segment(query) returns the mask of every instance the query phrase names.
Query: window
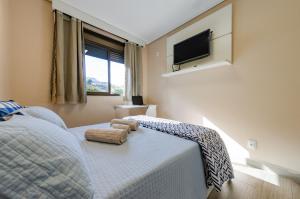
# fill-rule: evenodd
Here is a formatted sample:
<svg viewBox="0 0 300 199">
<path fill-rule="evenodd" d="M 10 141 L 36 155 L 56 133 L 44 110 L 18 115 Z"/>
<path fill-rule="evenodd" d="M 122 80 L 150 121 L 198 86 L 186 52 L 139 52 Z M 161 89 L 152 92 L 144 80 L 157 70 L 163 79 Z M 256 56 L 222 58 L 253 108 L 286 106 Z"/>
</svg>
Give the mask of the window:
<svg viewBox="0 0 300 199">
<path fill-rule="evenodd" d="M 113 96 L 118 95 L 123 96 L 125 93 L 125 76 L 124 53 L 124 44 L 102 36 L 96 34 L 89 31 L 85 31 L 85 65 L 86 83 L 87 95 L 102 95 Z"/>
</svg>

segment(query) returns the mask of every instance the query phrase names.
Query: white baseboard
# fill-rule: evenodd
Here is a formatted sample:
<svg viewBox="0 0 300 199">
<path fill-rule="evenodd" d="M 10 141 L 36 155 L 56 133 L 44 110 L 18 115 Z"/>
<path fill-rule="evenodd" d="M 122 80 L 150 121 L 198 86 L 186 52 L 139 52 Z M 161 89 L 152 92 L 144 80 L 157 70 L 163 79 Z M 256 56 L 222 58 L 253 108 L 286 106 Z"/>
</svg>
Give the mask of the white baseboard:
<svg viewBox="0 0 300 199">
<path fill-rule="evenodd" d="M 210 186 L 208 189 L 207 194 L 207 199 L 211 193 L 213 189 L 213 186 Z"/>
<path fill-rule="evenodd" d="M 287 177 L 292 179 L 299 183 L 300 183 L 300 172 L 295 171 L 276 165 L 266 162 L 253 159 L 247 159 L 247 165 L 248 165 L 255 168 L 260 169 L 268 169 L 273 170 L 271 171 L 277 174 L 277 175 Z"/>
</svg>

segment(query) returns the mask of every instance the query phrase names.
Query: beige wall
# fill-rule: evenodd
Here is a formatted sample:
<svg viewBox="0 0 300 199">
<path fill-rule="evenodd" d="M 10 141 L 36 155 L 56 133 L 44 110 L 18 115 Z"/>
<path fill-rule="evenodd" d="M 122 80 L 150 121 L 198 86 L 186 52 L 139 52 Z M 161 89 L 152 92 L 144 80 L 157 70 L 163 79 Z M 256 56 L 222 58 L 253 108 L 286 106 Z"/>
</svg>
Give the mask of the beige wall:
<svg viewBox="0 0 300 199">
<path fill-rule="evenodd" d="M 241 145 L 245 148 L 247 139 L 253 138 L 258 140 L 258 149 L 254 152 L 250 152 L 251 158 L 262 160 L 291 169 L 300 171 L 300 159 L 298 154 L 300 150 L 300 81 L 298 77 L 300 72 L 298 55 L 300 51 L 300 41 L 298 37 L 300 33 L 300 2 L 295 0 L 281 1 L 275 0 L 232 0 L 234 13 L 233 26 L 233 43 L 234 65 L 227 67 L 207 70 L 166 79 L 159 75 L 164 72 L 166 64 L 166 36 L 161 38 L 144 48 L 145 61 L 148 67 L 144 70 L 144 94 L 148 96 L 147 101 L 159 105 L 159 115 L 183 121 L 199 124 L 203 123 L 204 117 L 215 124 Z M 0 98 L 12 98 L 26 105 L 43 105 L 48 106 L 59 113 L 67 122 L 69 126 L 75 126 L 99 122 L 108 121 L 114 116 L 113 105 L 121 103 L 122 99 L 118 97 L 88 97 L 88 104 L 82 105 L 52 106 L 49 100 L 52 38 L 52 21 L 51 6 L 49 2 L 44 0 L 0 0 Z M 205 15 L 201 15 L 189 23 L 193 23 Z"/>
<path fill-rule="evenodd" d="M 0 99 L 8 99 L 11 97 L 10 93 L 9 76 L 8 78 L 9 70 L 9 65 L 10 65 L 9 61 L 10 61 L 9 57 L 10 55 L 9 51 L 10 47 L 9 46 L 10 23 L 9 13 L 8 11 L 10 7 L 9 0 L 1 0 L 0 3 Z"/>
<path fill-rule="evenodd" d="M 148 56 L 148 99 L 150 103 L 158 104 L 160 116 L 193 123 L 200 124 L 208 120 L 213 123 L 244 148 L 246 148 L 247 139 L 252 138 L 258 140 L 258 147 L 256 151 L 249 151 L 251 159 L 261 160 L 300 172 L 300 77 L 300 61 L 299 57 L 300 49 L 300 1 L 292 0 L 285 1 L 279 0 L 232 0 L 233 4 L 233 51 L 234 57 L 232 66 L 206 70 L 169 78 L 162 78 L 161 74 L 166 70 L 166 38 L 173 33 L 202 18 L 206 15 L 220 8 L 231 1 L 227 1 L 203 15 L 197 17 L 190 22 L 147 46 Z"/>
<path fill-rule="evenodd" d="M 12 98 L 21 103 L 27 105 L 42 105 L 50 107 L 63 117 L 69 127 L 108 121 L 114 117 L 114 111 L 113 106 L 122 102 L 122 97 L 88 97 L 88 103 L 83 105 L 73 105 L 55 106 L 50 104 L 50 87 L 51 63 L 53 28 L 52 10 L 50 2 L 45 0 L 28 0 L 24 1 L 16 0 L 9 0 L 12 9 L 9 10 L 11 17 L 11 39 L 10 65 L 5 67 L 11 69 L 9 77 L 12 83 L 11 87 L 12 91 Z M 1 15 L 7 15 L 1 12 Z M 2 76 L 2 67 L 0 74 Z M 2 16 L 0 19 L 2 24 Z M 8 81 L 2 81 L 6 83 Z M 1 0 L 1 5 L 3 1 Z M 1 37 L 2 40 L 2 32 Z"/>
</svg>

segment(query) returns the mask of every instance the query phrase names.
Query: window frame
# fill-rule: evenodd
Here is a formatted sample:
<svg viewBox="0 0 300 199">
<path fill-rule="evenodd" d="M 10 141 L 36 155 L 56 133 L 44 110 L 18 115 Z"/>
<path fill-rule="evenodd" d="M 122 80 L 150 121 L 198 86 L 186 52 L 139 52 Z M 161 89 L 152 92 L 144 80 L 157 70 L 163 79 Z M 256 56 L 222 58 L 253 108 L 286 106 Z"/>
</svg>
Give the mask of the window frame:
<svg viewBox="0 0 300 199">
<path fill-rule="evenodd" d="M 85 39 L 85 41 L 84 45 L 87 44 L 95 45 L 106 49 L 108 54 L 108 60 L 107 58 L 108 66 L 108 92 L 102 92 L 96 91 L 98 92 L 92 92 L 86 91 L 87 95 L 92 96 L 122 96 L 119 94 L 112 94 L 111 91 L 111 57 L 111 52 L 119 53 L 124 55 L 124 51 L 120 51 L 115 49 L 98 43 L 94 41 L 88 40 L 90 39 Z M 86 64 L 85 66 L 85 71 L 86 69 Z M 85 76 L 85 81 L 86 79 L 86 74 Z M 86 85 L 86 80 L 85 83 Z"/>
</svg>

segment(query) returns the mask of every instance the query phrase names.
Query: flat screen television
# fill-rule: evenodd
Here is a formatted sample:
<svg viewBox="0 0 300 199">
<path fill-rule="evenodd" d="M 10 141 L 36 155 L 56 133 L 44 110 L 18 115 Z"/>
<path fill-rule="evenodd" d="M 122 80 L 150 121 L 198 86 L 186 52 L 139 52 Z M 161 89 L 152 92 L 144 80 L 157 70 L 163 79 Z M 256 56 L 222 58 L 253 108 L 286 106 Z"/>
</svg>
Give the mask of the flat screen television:
<svg viewBox="0 0 300 199">
<path fill-rule="evenodd" d="M 211 33 L 210 29 L 208 29 L 194 36 L 174 45 L 174 65 L 178 65 L 198 59 L 206 57 L 210 55 L 210 39 Z"/>
</svg>

